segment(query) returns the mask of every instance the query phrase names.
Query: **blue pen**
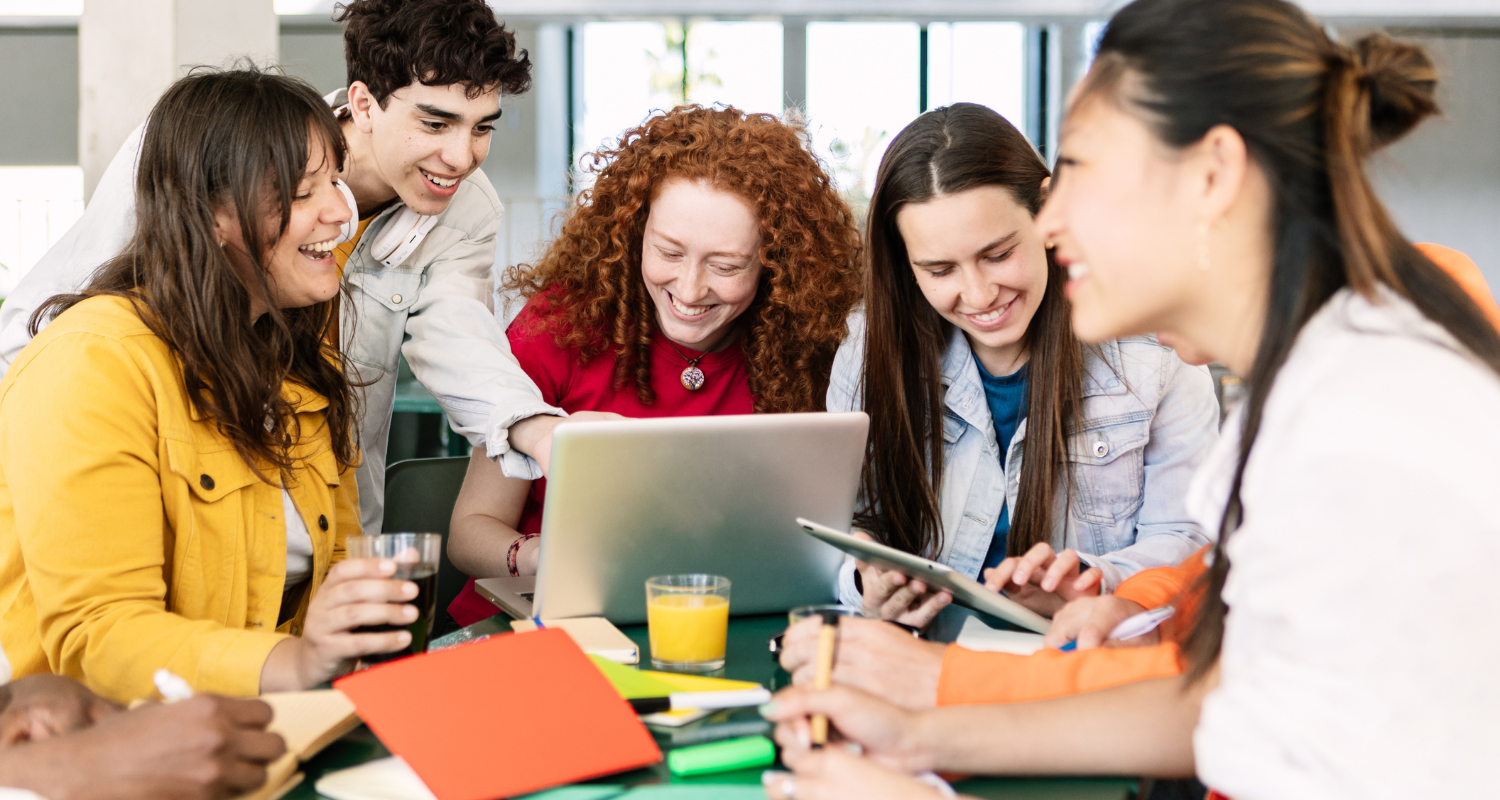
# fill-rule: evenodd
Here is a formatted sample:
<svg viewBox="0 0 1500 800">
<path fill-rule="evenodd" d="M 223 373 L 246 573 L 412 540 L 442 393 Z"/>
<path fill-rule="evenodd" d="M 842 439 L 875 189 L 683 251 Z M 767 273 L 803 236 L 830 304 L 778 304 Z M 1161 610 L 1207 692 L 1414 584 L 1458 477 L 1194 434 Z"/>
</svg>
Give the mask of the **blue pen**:
<svg viewBox="0 0 1500 800">
<path fill-rule="evenodd" d="M 1176 609 L 1170 605 L 1149 610 L 1125 619 L 1112 630 L 1108 638 L 1122 641 L 1137 638 L 1150 632 L 1174 615 Z M 1071 652 L 1076 650 L 1077 641 L 1073 640 L 1059 648 L 1059 652 Z"/>
<path fill-rule="evenodd" d="M 546 629 L 546 627 L 541 620 L 539 616 L 533 616 L 532 621 L 538 630 L 542 630 Z"/>
</svg>

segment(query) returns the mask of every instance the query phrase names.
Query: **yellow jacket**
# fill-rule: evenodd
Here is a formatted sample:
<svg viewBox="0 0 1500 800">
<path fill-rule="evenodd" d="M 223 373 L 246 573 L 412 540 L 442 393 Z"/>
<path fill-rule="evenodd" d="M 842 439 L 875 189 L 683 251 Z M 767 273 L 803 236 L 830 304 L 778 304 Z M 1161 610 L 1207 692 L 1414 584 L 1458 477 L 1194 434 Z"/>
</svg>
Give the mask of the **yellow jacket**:
<svg viewBox="0 0 1500 800">
<path fill-rule="evenodd" d="M 162 666 L 185 678 L 195 690 L 238 696 L 258 695 L 261 669 L 270 650 L 288 635 L 299 633 L 308 601 L 343 550 L 342 537 L 360 533 L 355 481 L 341 474 L 322 413 L 328 401 L 310 390 L 289 385 L 282 390 L 297 412 L 303 439 L 293 450 L 298 465 L 287 487 L 314 541 L 313 575 L 296 617 L 277 631 L 285 577 L 286 542 L 281 488 L 261 481 L 224 436 L 190 404 L 177 359 L 123 298 L 97 297 L 83 301 L 57 318 L 24 350 L 0 383 L 0 643 L 20 676 L 48 671 L 75 677 L 100 694 L 121 702 L 154 695 L 151 675 Z"/>
</svg>

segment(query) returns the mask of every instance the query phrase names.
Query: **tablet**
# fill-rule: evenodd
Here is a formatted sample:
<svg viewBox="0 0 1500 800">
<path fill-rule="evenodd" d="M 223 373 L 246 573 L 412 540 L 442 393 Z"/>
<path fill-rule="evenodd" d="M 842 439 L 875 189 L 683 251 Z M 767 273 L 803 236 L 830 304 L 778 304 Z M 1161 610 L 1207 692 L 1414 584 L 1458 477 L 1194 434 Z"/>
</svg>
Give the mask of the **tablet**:
<svg viewBox="0 0 1500 800">
<path fill-rule="evenodd" d="M 878 543 L 865 540 L 800 517 L 796 522 L 810 535 L 862 561 L 918 579 L 930 586 L 950 591 L 956 603 L 1039 633 L 1046 633 L 1050 627 L 1050 621 L 1010 599 L 988 589 L 980 583 L 945 565 Z"/>
</svg>

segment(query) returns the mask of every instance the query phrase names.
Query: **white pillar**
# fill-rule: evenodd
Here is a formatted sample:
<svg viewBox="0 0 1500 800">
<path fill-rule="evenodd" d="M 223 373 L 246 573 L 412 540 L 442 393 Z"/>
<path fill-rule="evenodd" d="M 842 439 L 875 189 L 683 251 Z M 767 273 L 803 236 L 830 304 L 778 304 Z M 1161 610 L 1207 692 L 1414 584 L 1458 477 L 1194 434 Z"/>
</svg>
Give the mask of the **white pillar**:
<svg viewBox="0 0 1500 800">
<path fill-rule="evenodd" d="M 196 65 L 228 66 L 236 58 L 249 57 L 262 66 L 277 62 L 279 26 L 273 0 L 85 0 L 79 24 L 79 163 L 84 170 L 85 196 L 91 195 L 97 181 L 127 135 L 144 120 L 164 88 Z"/>
</svg>

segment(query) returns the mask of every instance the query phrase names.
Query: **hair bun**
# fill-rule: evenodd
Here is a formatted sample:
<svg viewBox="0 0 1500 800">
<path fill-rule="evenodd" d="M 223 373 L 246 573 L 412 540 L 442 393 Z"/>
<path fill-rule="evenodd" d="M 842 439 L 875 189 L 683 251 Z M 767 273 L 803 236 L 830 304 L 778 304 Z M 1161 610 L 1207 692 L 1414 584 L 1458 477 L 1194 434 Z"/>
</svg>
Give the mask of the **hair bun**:
<svg viewBox="0 0 1500 800">
<path fill-rule="evenodd" d="M 1384 33 L 1374 33 L 1360 39 L 1354 46 L 1354 56 L 1361 68 L 1369 93 L 1369 147 L 1374 151 L 1401 138 L 1428 116 L 1439 113 L 1435 94 L 1438 75 L 1432 59 L 1424 49 L 1414 44 L 1399 42 Z"/>
</svg>

